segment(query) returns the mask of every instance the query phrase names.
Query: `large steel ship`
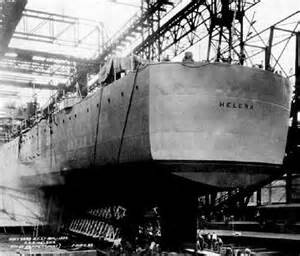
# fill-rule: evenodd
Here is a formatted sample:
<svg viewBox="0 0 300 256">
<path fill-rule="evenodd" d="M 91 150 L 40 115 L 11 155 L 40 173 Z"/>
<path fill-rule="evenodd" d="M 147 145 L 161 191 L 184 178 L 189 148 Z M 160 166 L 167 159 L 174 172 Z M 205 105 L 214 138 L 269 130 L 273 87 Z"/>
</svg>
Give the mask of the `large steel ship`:
<svg viewBox="0 0 300 256">
<path fill-rule="evenodd" d="M 263 182 L 277 175 L 281 172 L 285 151 L 289 121 L 290 95 L 290 88 L 288 80 L 277 74 L 261 69 L 223 63 L 205 63 L 164 62 L 160 63 L 141 65 L 123 77 L 97 89 L 75 104 L 47 114 L 13 140 L 1 146 L 0 151 L 1 167 L 0 165 L 1 208 L 15 217 L 12 225 L 21 225 L 47 222 L 49 202 L 45 203 L 45 188 L 58 187 L 67 187 L 70 194 L 74 195 L 79 191 L 67 184 L 68 174 L 80 173 L 78 182 L 83 191 L 88 189 L 88 176 L 101 187 L 108 182 L 106 174 L 110 172 L 114 173 L 114 182 L 127 176 L 132 177 L 138 183 L 144 183 L 150 172 L 171 174 L 200 185 L 221 189 L 239 187 L 246 188 Z"/>
</svg>

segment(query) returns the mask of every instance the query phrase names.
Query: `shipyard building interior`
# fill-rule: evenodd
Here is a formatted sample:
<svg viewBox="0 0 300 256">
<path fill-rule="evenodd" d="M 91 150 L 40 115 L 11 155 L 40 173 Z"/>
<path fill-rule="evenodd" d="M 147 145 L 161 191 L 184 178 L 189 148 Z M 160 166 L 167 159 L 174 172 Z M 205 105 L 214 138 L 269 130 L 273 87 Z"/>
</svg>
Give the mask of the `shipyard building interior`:
<svg viewBox="0 0 300 256">
<path fill-rule="evenodd" d="M 209 255 L 300 255 L 300 113 L 300 4 L 298 0 L 48 0 L 0 0 L 0 255 Z"/>
</svg>

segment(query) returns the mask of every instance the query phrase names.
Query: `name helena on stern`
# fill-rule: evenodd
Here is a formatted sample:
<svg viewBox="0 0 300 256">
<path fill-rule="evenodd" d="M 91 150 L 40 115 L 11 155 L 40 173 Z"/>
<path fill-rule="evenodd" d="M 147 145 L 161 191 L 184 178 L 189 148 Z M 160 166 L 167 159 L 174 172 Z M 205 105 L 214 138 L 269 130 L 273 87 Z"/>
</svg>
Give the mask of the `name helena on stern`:
<svg viewBox="0 0 300 256">
<path fill-rule="evenodd" d="M 246 109 L 253 110 L 254 108 L 255 107 L 251 104 L 244 103 L 228 102 L 219 102 L 219 107 L 226 108 L 231 108 Z"/>
</svg>

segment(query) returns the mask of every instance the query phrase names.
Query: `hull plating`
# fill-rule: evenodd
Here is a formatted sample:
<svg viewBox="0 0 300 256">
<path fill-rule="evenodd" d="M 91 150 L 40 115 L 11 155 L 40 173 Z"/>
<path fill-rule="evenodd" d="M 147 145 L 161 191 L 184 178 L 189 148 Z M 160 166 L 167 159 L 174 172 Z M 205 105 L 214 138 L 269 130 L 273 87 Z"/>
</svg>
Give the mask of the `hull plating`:
<svg viewBox="0 0 300 256">
<path fill-rule="evenodd" d="M 87 176 L 90 168 L 100 173 L 107 165 L 121 171 L 129 169 L 122 166 L 147 163 L 155 169 L 170 172 L 193 181 L 212 186 L 227 188 L 236 186 L 247 187 L 263 181 L 280 171 L 285 149 L 288 126 L 290 98 L 290 90 L 287 80 L 271 72 L 234 65 L 220 64 L 202 64 L 163 63 L 145 66 L 136 73 L 131 73 L 89 96 L 71 108 L 52 114 L 51 118 L 43 119 L 26 133 L 1 147 L 0 152 L 1 165 L 0 170 L 2 190 L 12 189 L 28 193 L 37 187 L 63 185 L 65 181 L 62 173 L 70 173 L 74 170 L 84 170 Z M 43 213 L 43 207 L 38 208 L 38 215 Z"/>
</svg>

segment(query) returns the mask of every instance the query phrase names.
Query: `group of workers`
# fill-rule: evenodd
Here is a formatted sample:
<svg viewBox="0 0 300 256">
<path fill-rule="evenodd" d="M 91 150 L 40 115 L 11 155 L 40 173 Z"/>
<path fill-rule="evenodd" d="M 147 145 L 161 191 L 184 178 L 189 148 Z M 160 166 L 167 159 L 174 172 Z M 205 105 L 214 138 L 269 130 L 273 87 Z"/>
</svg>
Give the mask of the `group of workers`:
<svg viewBox="0 0 300 256">
<path fill-rule="evenodd" d="M 141 255 L 148 256 L 161 255 L 161 250 L 159 242 L 159 238 L 153 227 L 150 232 L 149 227 L 143 227 L 139 226 L 139 231 L 136 237 L 135 236 L 135 241 L 132 243 L 128 240 L 120 238 L 121 239 L 115 240 L 113 244 L 109 255 L 122 255 L 126 256 L 133 255 Z"/>
<path fill-rule="evenodd" d="M 215 232 L 211 233 L 205 233 L 203 230 L 199 229 L 197 231 L 196 248 L 197 252 L 199 249 L 200 251 L 205 249 L 206 248 L 212 250 L 216 252 L 220 252 L 223 245 L 223 242 L 220 236 L 219 238 Z"/>
<path fill-rule="evenodd" d="M 252 256 L 256 254 L 249 249 L 250 248 L 238 249 L 234 249 L 231 247 L 226 247 L 224 252 L 224 256 Z"/>
<path fill-rule="evenodd" d="M 205 233 L 204 230 L 199 229 L 197 230 L 196 251 L 201 251 L 205 249 L 207 249 L 215 252 L 223 256 L 252 256 L 256 254 L 253 252 L 248 248 L 242 248 L 244 249 L 238 248 L 234 248 L 230 246 L 224 246 L 221 237 L 217 236 L 218 235 L 214 232 L 210 233 Z"/>
</svg>

